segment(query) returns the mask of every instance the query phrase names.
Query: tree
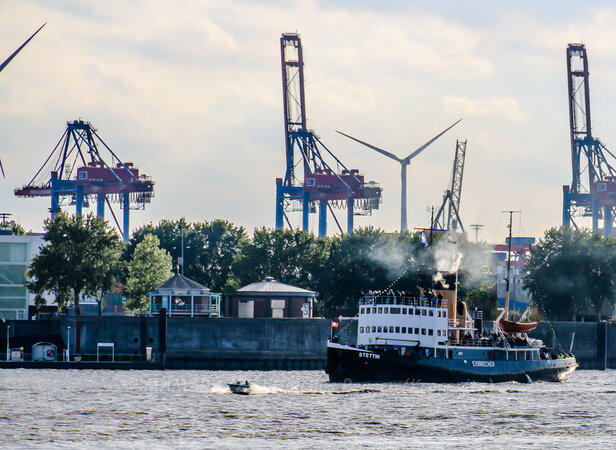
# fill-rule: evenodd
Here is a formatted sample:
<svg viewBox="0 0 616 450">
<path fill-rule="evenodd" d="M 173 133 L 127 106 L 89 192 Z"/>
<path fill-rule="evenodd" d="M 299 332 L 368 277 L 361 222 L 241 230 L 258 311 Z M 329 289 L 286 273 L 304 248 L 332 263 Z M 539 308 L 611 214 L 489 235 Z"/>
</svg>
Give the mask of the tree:
<svg viewBox="0 0 616 450">
<path fill-rule="evenodd" d="M 244 228 L 236 226 L 226 220 L 216 220 L 209 222 L 188 223 L 183 219 L 175 221 L 163 220 L 157 225 L 149 224 L 137 230 L 133 235 L 125 251 L 124 260 L 130 261 L 137 245 L 149 234 L 156 235 L 160 241 L 160 247 L 166 250 L 171 256 L 174 270 L 179 271 L 177 260 L 182 254 L 182 228 L 184 236 L 184 275 L 208 287 L 216 292 L 223 290 L 232 272 L 232 265 L 243 244 L 247 239 Z"/>
<path fill-rule="evenodd" d="M 159 238 L 152 234 L 144 236 L 143 240 L 135 247 L 132 260 L 127 264 L 128 278 L 124 290 L 124 294 L 128 299 L 124 304 L 129 310 L 138 311 L 148 308 L 148 293 L 152 291 L 159 285 L 172 276 L 172 266 L 171 257 L 167 251 L 159 247 Z"/>
<path fill-rule="evenodd" d="M 42 294 L 47 291 L 55 294 L 57 304 L 60 309 L 67 307 L 72 296 L 76 314 L 80 315 L 79 300 L 82 294 L 96 295 L 99 306 L 103 295 L 112 287 L 119 269 L 119 259 L 121 254 L 122 242 L 118 234 L 102 219 L 93 215 L 84 216 L 69 216 L 64 213 L 58 213 L 53 220 L 47 219 L 44 224 L 45 232 L 44 237 L 46 244 L 34 258 L 27 272 L 27 288 L 37 295 L 37 304 L 44 304 Z"/>
<path fill-rule="evenodd" d="M 393 284 L 393 290 L 404 290 L 414 295 L 419 294 L 418 287 L 429 287 L 432 279 L 426 269 L 432 265 L 429 253 L 420 242 L 417 234 L 405 233 L 386 233 L 378 228 L 368 227 L 355 230 L 352 235 L 342 235 L 331 239 L 329 256 L 319 282 L 319 290 L 323 303 L 323 313 L 327 314 L 339 308 L 348 308 L 352 314 L 356 311 L 361 293 L 371 290 L 383 290 Z"/>
<path fill-rule="evenodd" d="M 1 228 L 2 227 L 6 227 L 11 228 L 11 231 L 13 235 L 18 235 L 22 236 L 27 234 L 25 228 L 21 225 L 13 221 L 9 222 L 3 221 L 5 222 L 0 223 Z"/>
<path fill-rule="evenodd" d="M 458 291 L 458 299 L 464 301 L 469 309 L 477 308 L 483 312 L 483 318 L 486 320 L 495 320 L 498 312 L 497 300 L 496 283 L 484 281 L 477 285 L 473 284 L 470 288 L 466 289 L 461 285 Z"/>
<path fill-rule="evenodd" d="M 325 269 L 329 247 L 329 240 L 325 238 L 318 238 L 314 234 L 297 230 L 271 229 L 263 228 L 255 230 L 252 240 L 243 242 L 240 253 L 233 264 L 235 280 L 229 280 L 236 285 L 246 284 L 261 280 L 268 276 L 272 276 L 281 282 L 312 290 L 316 290 L 321 271 Z"/>
<path fill-rule="evenodd" d="M 549 229 L 532 252 L 526 266 L 527 272 L 524 278 L 524 287 L 530 291 L 533 303 L 537 305 L 551 318 L 568 319 L 590 306 L 595 308 L 599 320 L 601 307 L 606 303 L 613 304 L 616 297 L 616 239 L 603 237 L 588 230 L 580 230 L 567 227 Z"/>
</svg>

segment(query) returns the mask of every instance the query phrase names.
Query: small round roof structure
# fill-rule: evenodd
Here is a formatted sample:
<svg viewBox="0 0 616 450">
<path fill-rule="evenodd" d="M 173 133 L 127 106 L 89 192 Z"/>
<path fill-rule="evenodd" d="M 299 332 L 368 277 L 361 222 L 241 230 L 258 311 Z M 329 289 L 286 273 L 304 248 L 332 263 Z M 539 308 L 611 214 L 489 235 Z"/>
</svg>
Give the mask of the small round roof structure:
<svg viewBox="0 0 616 450">
<path fill-rule="evenodd" d="M 176 274 L 156 288 L 156 294 L 174 294 L 178 295 L 185 294 L 191 294 L 206 293 L 210 292 L 210 289 L 203 285 L 180 274 Z"/>
<path fill-rule="evenodd" d="M 266 277 L 264 280 L 252 283 L 237 290 L 236 295 L 256 295 L 279 294 L 286 294 L 298 297 L 314 297 L 316 292 L 305 289 L 282 283 L 276 280 L 272 277 Z"/>
</svg>

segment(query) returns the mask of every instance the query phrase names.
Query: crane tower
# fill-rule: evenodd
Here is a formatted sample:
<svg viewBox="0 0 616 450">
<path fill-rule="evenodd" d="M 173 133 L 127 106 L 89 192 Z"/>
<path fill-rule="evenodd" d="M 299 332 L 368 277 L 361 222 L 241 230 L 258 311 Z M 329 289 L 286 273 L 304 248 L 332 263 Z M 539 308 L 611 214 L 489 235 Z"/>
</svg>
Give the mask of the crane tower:
<svg viewBox="0 0 616 450">
<path fill-rule="evenodd" d="M 347 232 L 351 234 L 353 227 L 353 215 L 370 215 L 373 209 L 378 209 L 381 198 L 381 187 L 373 181 L 366 182 L 356 169 L 350 170 L 328 149 L 313 131 L 307 129 L 304 82 L 304 67 L 302 47 L 299 35 L 294 33 L 282 34 L 280 41 L 285 131 L 286 168 L 284 178 L 276 178 L 276 228 L 283 228 L 285 222 L 292 229 L 288 213 L 295 211 L 302 211 L 302 230 L 309 231 L 309 214 L 318 210 L 319 216 L 319 236 L 325 236 L 327 232 L 327 212 L 330 211 L 340 231 L 343 231 L 332 209 L 336 208 L 347 208 Z M 340 172 L 331 166 L 326 159 L 334 161 Z"/>
<path fill-rule="evenodd" d="M 568 93 L 570 130 L 572 179 L 570 185 L 563 186 L 563 226 L 578 225 L 575 220 L 580 217 L 592 217 L 592 230 L 599 230 L 599 220 L 603 220 L 603 232 L 605 236 L 612 235 L 614 215 L 614 207 L 616 207 L 616 172 L 608 160 L 606 154 L 614 160 L 614 155 L 592 134 L 589 86 L 588 58 L 584 44 L 568 44 L 567 51 Z"/>
<path fill-rule="evenodd" d="M 463 141 L 457 140 L 452 173 L 452 180 L 450 189 L 446 190 L 443 197 L 443 201 L 431 225 L 431 229 L 440 230 L 456 231 L 459 225 L 463 233 L 465 231 L 459 214 L 462 186 L 467 140 Z"/>
</svg>

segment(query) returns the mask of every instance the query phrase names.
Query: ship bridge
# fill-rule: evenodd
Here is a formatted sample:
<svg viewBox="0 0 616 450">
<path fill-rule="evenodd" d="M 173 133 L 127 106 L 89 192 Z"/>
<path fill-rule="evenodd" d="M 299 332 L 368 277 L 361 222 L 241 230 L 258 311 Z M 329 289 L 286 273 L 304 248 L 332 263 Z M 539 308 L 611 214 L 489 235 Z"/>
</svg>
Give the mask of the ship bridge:
<svg viewBox="0 0 616 450">
<path fill-rule="evenodd" d="M 390 346 L 425 347 L 435 347 L 439 345 L 445 345 L 447 341 L 448 315 L 447 300 L 434 297 L 433 298 L 402 296 L 391 294 L 380 295 L 368 294 L 360 300 L 357 344 L 365 346 L 386 345 Z"/>
</svg>

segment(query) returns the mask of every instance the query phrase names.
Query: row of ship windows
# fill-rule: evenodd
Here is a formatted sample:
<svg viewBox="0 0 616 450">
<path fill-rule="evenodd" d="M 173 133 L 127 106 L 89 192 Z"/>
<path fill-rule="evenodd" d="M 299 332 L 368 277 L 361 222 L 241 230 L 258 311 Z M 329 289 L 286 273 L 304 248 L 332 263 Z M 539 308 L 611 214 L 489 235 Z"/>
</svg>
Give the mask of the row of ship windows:
<svg viewBox="0 0 616 450">
<path fill-rule="evenodd" d="M 434 336 L 434 330 L 432 329 L 406 327 L 380 326 L 367 326 L 365 327 L 360 327 L 359 333 L 396 333 L 421 335 L 425 335 Z M 436 336 L 446 336 L 446 330 L 436 330 Z"/>
<path fill-rule="evenodd" d="M 434 316 L 434 310 L 431 309 L 429 310 L 417 308 L 413 309 L 414 308 L 387 307 L 361 307 L 361 314 L 404 314 L 428 316 Z M 448 312 L 439 310 L 437 312 L 437 317 L 446 317 Z"/>
</svg>

